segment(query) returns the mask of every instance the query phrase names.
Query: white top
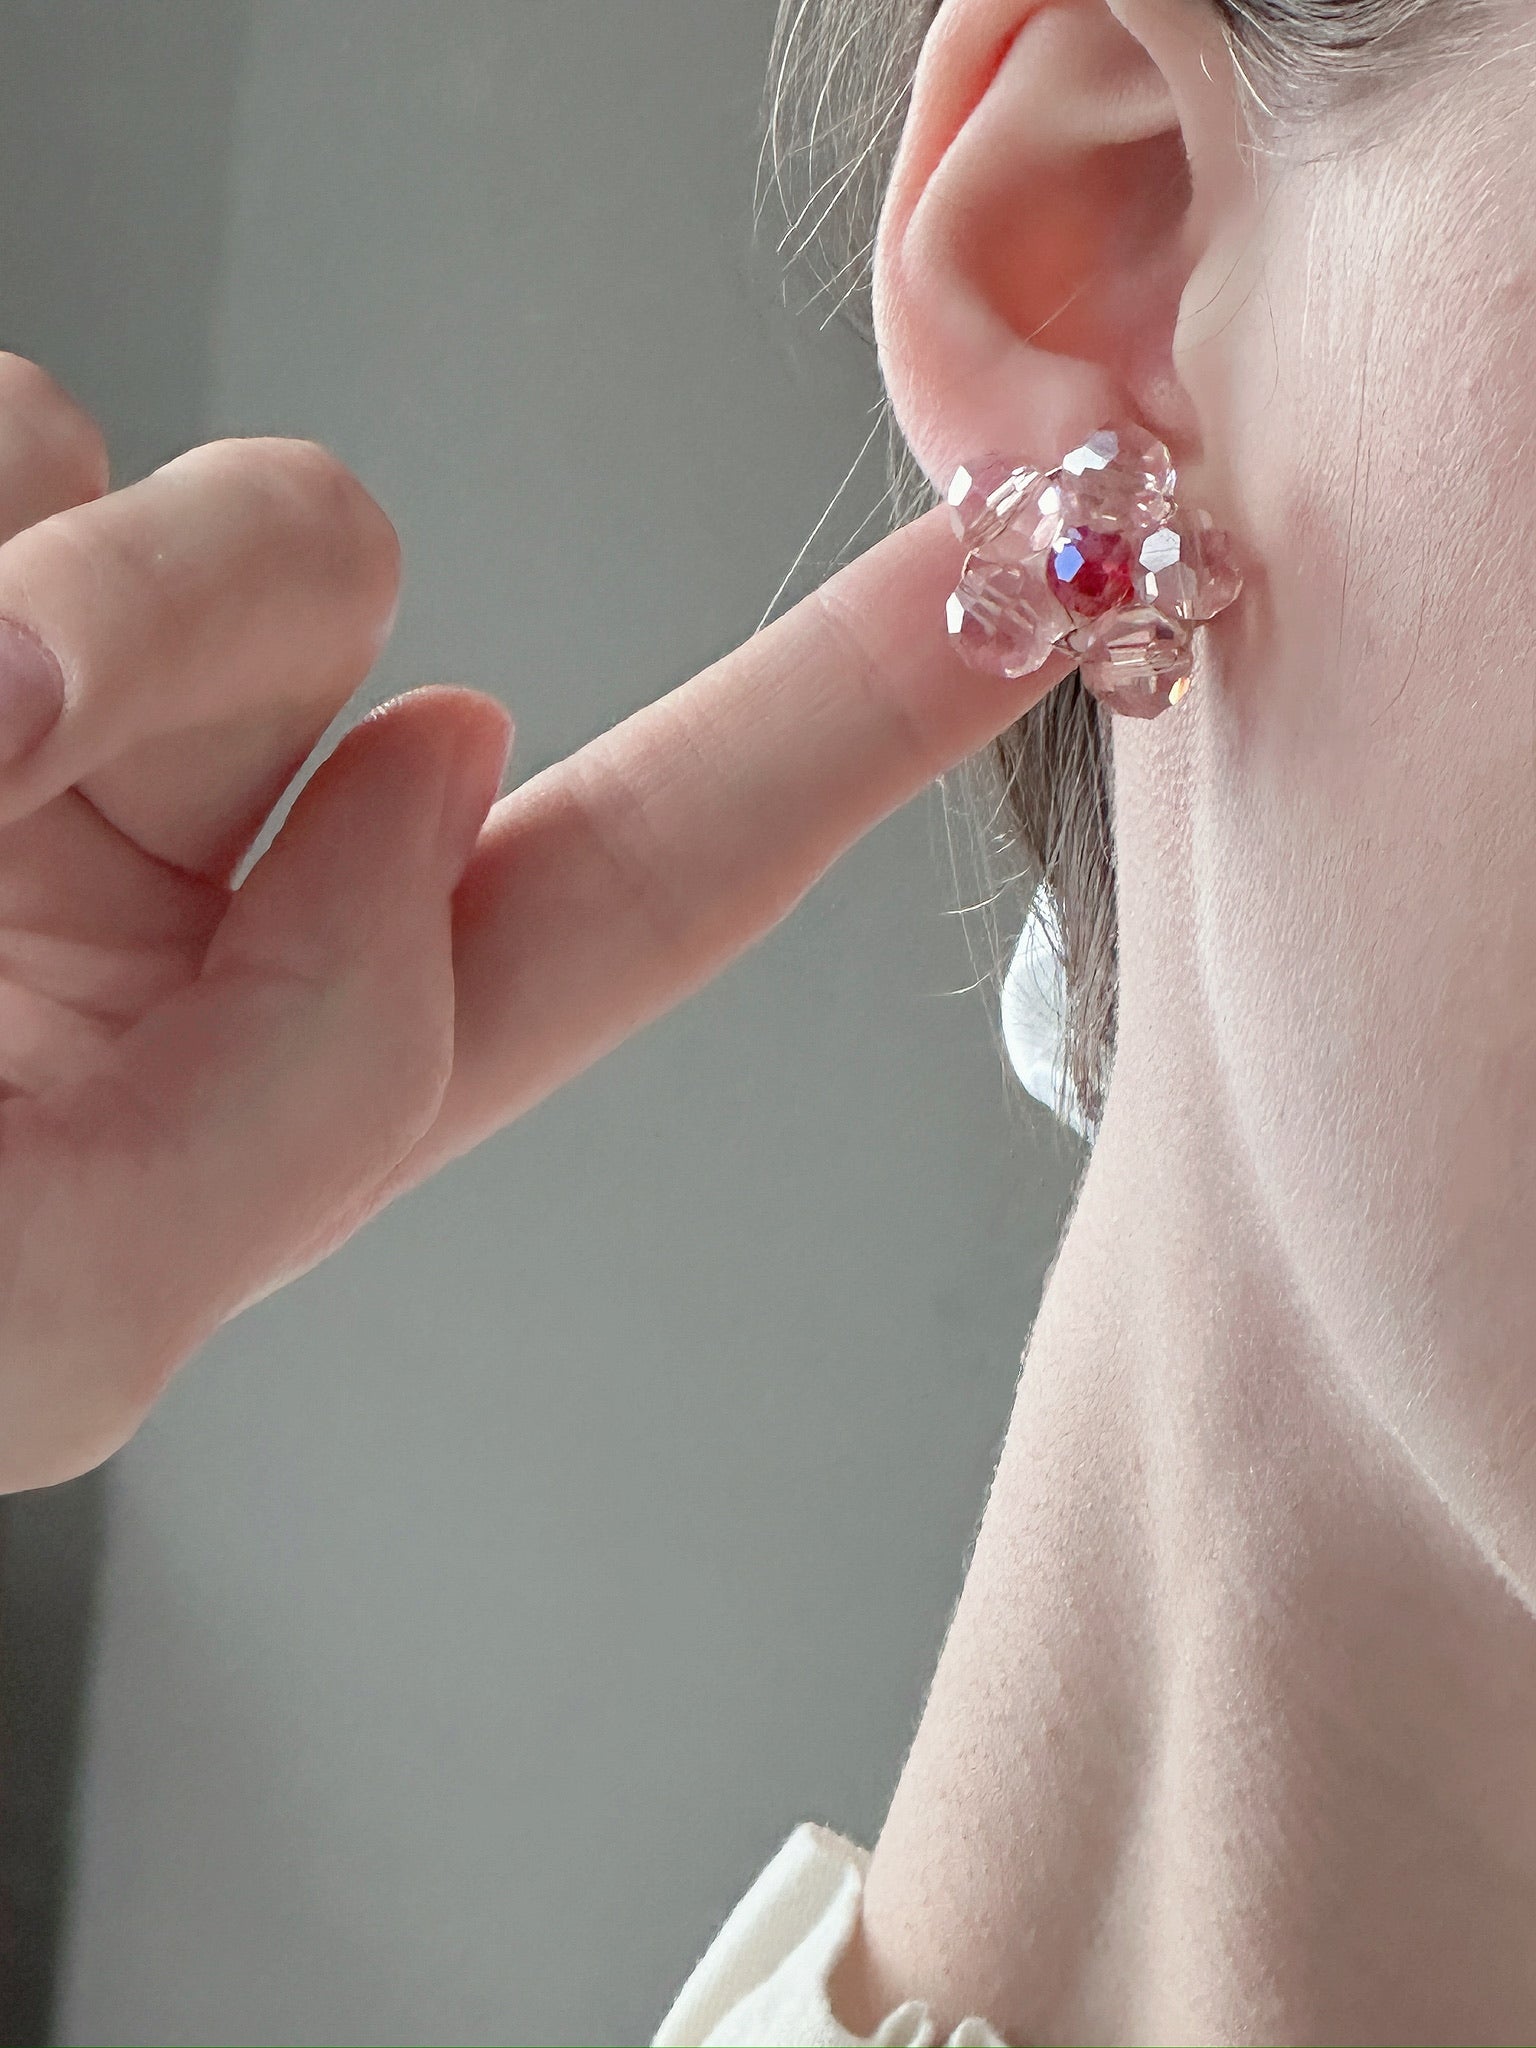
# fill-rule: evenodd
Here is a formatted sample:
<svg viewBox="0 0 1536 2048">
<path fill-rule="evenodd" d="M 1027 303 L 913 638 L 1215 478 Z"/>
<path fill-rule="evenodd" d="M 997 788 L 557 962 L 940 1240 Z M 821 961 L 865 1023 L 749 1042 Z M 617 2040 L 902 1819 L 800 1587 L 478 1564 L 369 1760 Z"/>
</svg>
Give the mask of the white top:
<svg viewBox="0 0 1536 2048">
<path fill-rule="evenodd" d="M 1035 894 L 1002 989 L 999 1018 L 1010 1063 L 1024 1088 L 1041 1103 L 1060 1115 L 1081 1138 L 1087 1134 L 1076 1092 L 1065 1072 L 1064 1018 L 1066 1001 L 1060 922 L 1050 892 L 1042 882 Z M 1057 1082 L 1064 1083 L 1065 1111 L 1057 1112 Z"/>
<path fill-rule="evenodd" d="M 929 2006 L 910 1999 L 891 2012 L 872 2036 L 856 2036 L 841 2024 L 831 2009 L 828 1984 L 857 1924 L 870 1852 L 825 1827 L 807 1821 L 795 1829 L 729 1915 L 654 2036 L 652 2048 L 938 2048 Z M 1000 2037 L 983 2018 L 966 2017 L 947 2038 L 944 2048 L 1004 2048 Z"/>
</svg>

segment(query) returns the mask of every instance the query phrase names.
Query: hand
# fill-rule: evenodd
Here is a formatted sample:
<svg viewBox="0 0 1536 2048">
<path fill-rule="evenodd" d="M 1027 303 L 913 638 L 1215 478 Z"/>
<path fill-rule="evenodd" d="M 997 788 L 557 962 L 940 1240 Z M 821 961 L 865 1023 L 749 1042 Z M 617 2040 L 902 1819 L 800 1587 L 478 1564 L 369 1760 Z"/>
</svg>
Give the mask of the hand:
<svg viewBox="0 0 1536 2048">
<path fill-rule="evenodd" d="M 40 370 L 0 355 L 0 1490 L 39 1486 L 88 1470 L 129 1438 L 175 1369 L 236 1311 L 317 1263 L 395 1195 L 531 1106 L 704 982 L 769 930 L 862 833 L 1013 721 L 1065 673 L 1064 661 L 1018 684 L 986 684 L 952 658 L 941 620 L 960 554 L 940 510 L 885 540 L 736 652 L 496 804 L 512 727 L 496 702 L 461 689 L 418 690 L 364 719 L 310 778 L 273 845 L 237 891 L 229 885 L 273 805 L 378 657 L 396 611 L 400 552 L 389 520 L 335 459 L 309 443 L 249 439 L 202 446 L 132 486 L 110 493 L 100 432 Z"/>
</svg>

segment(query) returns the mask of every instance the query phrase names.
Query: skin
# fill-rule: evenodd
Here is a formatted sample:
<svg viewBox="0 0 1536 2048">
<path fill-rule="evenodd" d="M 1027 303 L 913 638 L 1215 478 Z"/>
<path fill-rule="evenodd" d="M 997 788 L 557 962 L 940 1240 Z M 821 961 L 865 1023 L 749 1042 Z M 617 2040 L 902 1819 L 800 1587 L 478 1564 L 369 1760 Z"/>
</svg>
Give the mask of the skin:
<svg viewBox="0 0 1536 2048">
<path fill-rule="evenodd" d="M 1188 490 L 1238 536 L 1250 588 L 1204 641 L 1196 689 L 1176 713 L 1113 727 L 1121 950 L 1120 1041 L 1103 1130 L 1032 1334 L 1006 1445 L 923 1719 L 870 1867 L 861 1929 L 830 1988 L 840 2021 L 861 2036 L 904 1997 L 928 1999 L 941 2033 L 980 2013 L 1010 2041 L 1520 2042 L 1536 2037 L 1536 696 L 1533 680 L 1536 402 L 1536 54 L 1522 10 L 1489 10 L 1475 49 L 1365 113 L 1368 150 L 1340 115 L 1314 115 L 1294 145 L 1245 149 L 1240 84 L 1210 14 L 1189 0 L 1061 0 L 1049 7 L 948 0 L 928 44 L 881 230 L 877 287 L 883 367 L 909 439 L 936 479 L 964 452 L 996 445 L 1040 460 L 1092 421 L 1130 415 L 1164 432 Z M 1183 163 L 1188 177 L 1159 214 L 1145 171 Z M 1075 243 L 1061 219 L 1085 186 L 1095 198 Z"/>
</svg>

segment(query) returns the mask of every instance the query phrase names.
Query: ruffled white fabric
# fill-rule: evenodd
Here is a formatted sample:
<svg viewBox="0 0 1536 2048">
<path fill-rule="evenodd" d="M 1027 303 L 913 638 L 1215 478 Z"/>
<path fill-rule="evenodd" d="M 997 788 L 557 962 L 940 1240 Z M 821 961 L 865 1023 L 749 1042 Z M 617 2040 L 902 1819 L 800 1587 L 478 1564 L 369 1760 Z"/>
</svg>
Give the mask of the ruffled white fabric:
<svg viewBox="0 0 1536 2048">
<path fill-rule="evenodd" d="M 857 1924 L 870 1852 L 824 1826 L 807 1821 L 795 1829 L 729 1915 L 653 2038 L 652 2048 L 938 2048 L 930 2009 L 922 2000 L 908 2000 L 891 2012 L 873 2036 L 855 2036 L 838 2021 L 830 2005 L 828 1984 Z M 966 2017 L 947 2038 L 945 2048 L 1004 2048 L 999 2035 L 982 2018 Z"/>
<path fill-rule="evenodd" d="M 1063 1029 L 1065 982 L 1058 951 L 1053 948 L 1051 935 L 1061 933 L 1053 901 L 1043 882 L 1035 895 L 1004 984 L 1000 1008 L 1002 1032 L 1011 1064 L 1025 1090 L 1057 1114 L 1057 1079 L 1064 1078 L 1065 1052 Z M 1074 1090 L 1066 1078 L 1065 1121 L 1083 1138 L 1087 1131 Z"/>
</svg>

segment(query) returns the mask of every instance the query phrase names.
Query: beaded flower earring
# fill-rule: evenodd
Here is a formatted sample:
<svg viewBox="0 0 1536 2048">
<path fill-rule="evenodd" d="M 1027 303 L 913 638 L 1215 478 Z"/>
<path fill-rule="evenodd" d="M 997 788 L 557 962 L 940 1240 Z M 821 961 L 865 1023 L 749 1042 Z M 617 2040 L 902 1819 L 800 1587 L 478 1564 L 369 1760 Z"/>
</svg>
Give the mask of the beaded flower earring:
<svg viewBox="0 0 1536 2048">
<path fill-rule="evenodd" d="M 947 609 L 950 637 L 963 661 L 982 672 L 1013 679 L 1032 673 L 1059 647 L 1077 658 L 1084 687 L 1114 713 L 1147 719 L 1179 704 L 1192 686 L 1194 629 L 1232 606 L 1243 587 L 1228 538 L 1203 510 L 1185 511 L 1174 502 L 1176 474 L 1168 448 L 1140 428 L 1124 427 L 1097 431 L 1048 472 L 991 455 L 957 469 L 947 495 L 953 523 L 968 552 Z"/>
</svg>

